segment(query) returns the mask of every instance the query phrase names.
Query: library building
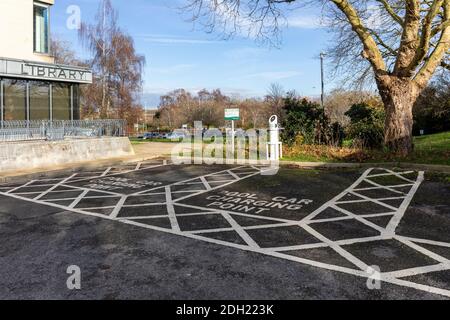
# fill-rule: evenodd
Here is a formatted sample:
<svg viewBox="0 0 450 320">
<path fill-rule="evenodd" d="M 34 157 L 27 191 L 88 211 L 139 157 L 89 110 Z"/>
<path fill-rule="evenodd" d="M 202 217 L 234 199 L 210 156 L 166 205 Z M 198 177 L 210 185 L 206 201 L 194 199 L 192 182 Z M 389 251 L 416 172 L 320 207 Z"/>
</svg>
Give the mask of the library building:
<svg viewBox="0 0 450 320">
<path fill-rule="evenodd" d="M 2 36 L 0 43 L 0 121 L 23 120 L 78 120 L 80 116 L 80 85 L 92 83 L 92 71 L 86 68 L 56 64 L 51 49 L 50 33 L 51 19 L 51 8 L 55 0 L 0 0 L 0 28 Z"/>
</svg>

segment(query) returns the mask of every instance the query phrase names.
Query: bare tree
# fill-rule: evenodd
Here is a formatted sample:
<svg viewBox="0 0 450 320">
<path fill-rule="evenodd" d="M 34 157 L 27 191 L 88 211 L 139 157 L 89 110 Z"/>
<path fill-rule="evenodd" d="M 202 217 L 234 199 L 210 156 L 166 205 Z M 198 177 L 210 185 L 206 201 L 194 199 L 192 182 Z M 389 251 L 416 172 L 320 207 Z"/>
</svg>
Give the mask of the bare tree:
<svg viewBox="0 0 450 320">
<path fill-rule="evenodd" d="M 139 102 L 143 82 L 142 78 L 145 61 L 145 57 L 136 53 L 133 38 L 121 30 L 118 26 L 118 16 L 112 5 L 110 0 L 103 0 L 100 4 L 96 17 L 96 24 L 90 25 L 82 23 L 79 35 L 83 43 L 91 52 L 93 56 L 90 64 L 94 72 L 94 84 L 89 86 L 86 96 L 92 104 L 98 106 L 97 108 L 91 107 L 89 112 L 98 109 L 100 118 L 117 117 L 127 120 L 129 124 L 136 123 L 143 113 L 143 109 Z"/>
<path fill-rule="evenodd" d="M 102 89 L 101 94 L 100 117 L 107 118 L 112 102 L 110 98 L 113 85 L 111 82 L 111 69 L 114 63 L 112 53 L 113 40 L 115 36 L 119 31 L 117 24 L 117 14 L 112 5 L 110 0 L 103 0 L 100 4 L 95 18 L 96 24 L 90 25 L 83 22 L 79 32 L 79 36 L 85 46 L 90 50 L 93 55 L 92 63 L 92 67 L 94 71 L 98 76 Z"/>
<path fill-rule="evenodd" d="M 329 22 L 337 36 L 337 44 L 334 52 L 340 64 L 345 66 L 349 73 L 356 69 L 355 65 L 362 61 L 369 65 L 359 77 L 364 78 L 373 75 L 386 111 L 385 134 L 385 143 L 391 150 L 406 155 L 412 150 L 413 105 L 419 95 L 439 67 L 449 68 L 450 30 L 450 0 L 318 0 L 314 1 L 290 0 L 189 0 L 186 8 L 192 11 L 194 20 L 201 21 L 211 31 L 220 26 L 222 32 L 236 33 L 240 26 L 250 28 L 248 32 L 263 38 L 269 38 L 278 34 L 283 20 L 283 10 L 296 3 L 322 6 L 331 18 Z M 364 59 L 355 60 L 355 54 Z"/>
<path fill-rule="evenodd" d="M 267 101 L 262 101 L 258 99 L 246 99 L 237 103 L 237 107 L 241 110 L 241 116 L 248 119 L 247 124 L 244 128 L 262 128 L 267 127 L 268 120 L 273 113 L 273 105 Z"/>
<path fill-rule="evenodd" d="M 277 102 L 283 99 L 286 93 L 283 87 L 278 83 L 271 83 L 267 91 L 267 99 L 270 100 Z"/>
<path fill-rule="evenodd" d="M 201 121 L 207 127 L 222 127 L 226 124 L 224 118 L 224 109 L 228 107 L 238 107 L 241 111 L 241 119 L 237 122 L 237 126 L 244 128 L 258 128 L 265 125 L 272 113 L 271 105 L 266 101 L 258 99 L 250 99 L 238 100 L 225 95 L 218 89 L 211 91 L 205 89 L 200 90 L 195 96 L 184 89 L 177 89 L 166 94 L 160 97 L 160 101 L 157 120 L 158 124 L 164 126 L 171 128 L 178 128 L 183 124 L 193 125 L 194 121 Z"/>
<path fill-rule="evenodd" d="M 112 71 L 114 81 L 115 95 L 118 103 L 118 116 L 123 119 L 132 120 L 137 118 L 141 108 L 139 102 L 139 96 L 141 93 L 143 82 L 142 76 L 145 63 L 145 57 L 137 54 L 135 50 L 133 38 L 121 32 L 119 32 L 113 36 L 112 53 L 114 59 L 114 63 Z"/>
<path fill-rule="evenodd" d="M 329 117 L 331 122 L 337 122 L 344 126 L 348 124 L 350 119 L 345 115 L 352 105 L 360 103 L 365 103 L 371 106 L 378 106 L 382 107 L 382 103 L 380 97 L 372 92 L 360 91 L 349 91 L 341 89 L 336 89 L 327 94 L 325 101 L 325 108 L 327 116 Z"/>
<path fill-rule="evenodd" d="M 282 109 L 284 104 L 283 100 L 286 95 L 286 92 L 282 86 L 278 83 L 273 83 L 269 86 L 265 99 L 268 103 L 270 105 L 271 113 L 276 115 L 280 118 L 282 117 L 283 113 L 283 109 Z"/>
<path fill-rule="evenodd" d="M 70 42 L 66 41 L 55 35 L 52 35 L 51 45 L 52 55 L 55 60 L 55 64 L 82 66 L 86 66 L 87 64 L 81 61 L 76 57 L 76 53 L 72 48 Z"/>
</svg>

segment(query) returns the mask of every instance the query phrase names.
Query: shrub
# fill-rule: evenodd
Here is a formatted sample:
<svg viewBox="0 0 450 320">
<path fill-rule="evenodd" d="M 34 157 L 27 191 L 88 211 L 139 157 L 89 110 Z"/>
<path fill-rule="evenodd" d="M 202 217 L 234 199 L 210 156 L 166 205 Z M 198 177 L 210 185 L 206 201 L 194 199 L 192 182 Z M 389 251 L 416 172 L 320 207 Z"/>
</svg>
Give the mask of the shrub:
<svg viewBox="0 0 450 320">
<path fill-rule="evenodd" d="M 413 110 L 414 119 L 413 134 L 418 135 L 420 134 L 420 130 L 424 130 L 426 134 L 436 133 L 448 131 L 450 130 L 450 77 L 448 78 L 438 79 L 425 88 L 415 103 Z"/>
<path fill-rule="evenodd" d="M 378 148 L 382 147 L 384 139 L 384 124 L 385 114 L 383 109 L 381 108 L 372 107 L 364 103 L 355 104 L 345 113 L 350 119 L 350 123 L 346 129 L 347 138 L 352 139 L 352 147 L 369 148 Z"/>
<path fill-rule="evenodd" d="M 301 136 L 301 144 L 331 144 L 337 146 L 341 145 L 344 134 L 342 126 L 338 123 L 330 124 L 330 120 L 324 113 L 320 105 L 305 99 L 299 99 L 289 95 L 284 101 L 284 105 L 285 117 L 282 125 L 284 128 L 282 135 L 283 140 L 290 146 L 298 143 L 299 136 Z"/>
</svg>

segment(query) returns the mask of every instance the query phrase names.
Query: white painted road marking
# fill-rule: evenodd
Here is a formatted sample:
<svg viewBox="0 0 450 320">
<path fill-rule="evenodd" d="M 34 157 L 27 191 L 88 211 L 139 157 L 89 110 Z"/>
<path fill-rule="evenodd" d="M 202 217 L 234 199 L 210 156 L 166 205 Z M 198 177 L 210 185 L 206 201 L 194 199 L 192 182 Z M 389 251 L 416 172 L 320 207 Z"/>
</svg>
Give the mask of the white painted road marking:
<svg viewBox="0 0 450 320">
<path fill-rule="evenodd" d="M 370 175 L 373 169 L 366 170 L 360 178 L 348 188 L 300 221 L 260 216 L 225 210 L 218 210 L 178 203 L 182 200 L 225 187 L 260 173 L 260 168 L 253 166 L 242 166 L 177 182 L 164 187 L 164 192 L 158 191 L 158 187 L 135 193 L 134 195 L 150 196 L 164 194 L 167 201 L 160 203 L 146 203 L 134 205 L 123 205 L 129 196 L 123 194 L 67 185 L 64 183 L 92 179 L 92 177 L 71 180 L 76 174 L 63 179 L 50 179 L 34 180 L 20 186 L 9 189 L 2 187 L 0 194 L 17 199 L 58 208 L 86 215 L 98 217 L 148 229 L 160 231 L 248 251 L 264 254 L 321 268 L 345 273 L 366 278 L 370 276 L 364 271 L 367 263 L 348 252 L 342 246 L 357 243 L 394 239 L 423 255 L 436 261 L 435 264 L 381 273 L 381 280 L 390 283 L 450 297 L 450 291 L 401 279 L 402 277 L 450 269 L 449 260 L 420 246 L 421 243 L 450 248 L 450 243 L 396 235 L 395 230 L 423 180 L 424 172 L 419 172 L 415 181 L 411 179 L 412 171 L 400 172 L 379 168 L 383 173 Z M 318 243 L 267 248 L 261 248 L 255 240 L 248 234 L 247 230 L 284 227 L 298 225 L 319 241 Z M 381 233 L 377 236 L 332 241 L 314 229 L 315 225 L 329 222 L 355 219 Z M 176 216 L 198 216 L 219 213 L 230 223 L 230 227 L 182 232 L 179 228 Z M 355 269 L 293 256 L 283 253 L 287 251 L 307 249 L 326 247 L 334 249 L 341 256 L 355 265 Z M 116 205 L 97 207 L 98 209 L 111 208 L 113 210 L 110 216 L 90 211 L 94 208 L 76 209 L 76 205 L 83 199 L 91 199 L 97 197 L 87 197 L 89 191 L 106 194 L 102 197 L 121 196 Z M 119 217 L 122 207 L 144 207 L 150 205 L 166 205 L 167 214 L 144 217 Z M 369 214 L 341 208 L 339 204 L 358 204 L 372 203 L 384 206 L 389 212 Z M 81 193 L 77 198 L 68 198 L 73 201 L 68 207 L 57 203 L 67 198 L 41 199 L 44 195 L 51 193 L 53 195 L 64 191 L 54 190 L 58 187 L 66 187 Z M 247 243 L 243 245 L 210 238 L 202 234 L 234 230 Z M 49 188 L 43 192 L 35 192 L 38 196 L 33 199 L 27 198 L 16 192 L 36 181 L 45 182 Z M 231 215 L 276 221 L 280 223 L 256 225 L 249 227 L 241 227 Z M 359 190 L 386 190 L 398 194 L 398 197 L 376 198 L 360 195 Z M 144 219 L 160 218 L 169 217 L 172 229 L 167 229 L 138 222 Z M 400 185 L 385 185 L 369 180 L 372 178 L 393 176 L 409 183 Z M 346 216 L 324 219 L 313 219 L 328 208 L 334 208 Z M 217 182 L 221 185 L 212 188 L 206 179 L 211 176 L 221 176 L 228 173 L 233 180 Z M 102 177 L 150 169 L 139 163 L 134 170 L 127 170 L 120 173 L 111 173 L 111 167 L 98 174 Z M 368 218 L 386 216 L 393 216 L 386 228 L 373 224 Z M 171 191 L 171 186 L 191 185 L 194 183 L 203 186 L 204 190 Z M 399 208 L 382 202 L 393 199 L 403 200 Z M 177 207 L 191 208 L 191 212 L 184 214 L 176 214 Z M 356 194 L 360 199 L 352 200 L 345 200 L 346 194 Z M 172 195 L 183 192 L 186 196 L 173 200 Z M 394 188 L 402 186 L 411 188 L 405 193 Z M 358 187 L 363 181 L 374 186 L 369 188 Z M 150 168 L 155 168 L 169 164 L 165 162 Z M 47 184 L 50 180 L 55 184 Z M 408 178 L 401 176 L 407 174 Z"/>
</svg>

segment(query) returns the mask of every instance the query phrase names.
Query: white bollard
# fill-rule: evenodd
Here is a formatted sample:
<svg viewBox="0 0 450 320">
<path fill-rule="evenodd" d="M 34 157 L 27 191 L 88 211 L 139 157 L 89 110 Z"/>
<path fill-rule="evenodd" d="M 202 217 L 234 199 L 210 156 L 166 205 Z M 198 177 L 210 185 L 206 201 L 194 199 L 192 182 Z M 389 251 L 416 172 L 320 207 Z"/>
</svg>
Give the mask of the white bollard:
<svg viewBox="0 0 450 320">
<path fill-rule="evenodd" d="M 268 151 L 267 156 L 268 160 L 273 161 L 278 161 L 282 156 L 282 144 L 280 140 L 280 130 L 278 122 L 278 116 L 274 115 L 270 117 L 269 122 L 269 137 L 270 139 L 268 143 Z"/>
</svg>

